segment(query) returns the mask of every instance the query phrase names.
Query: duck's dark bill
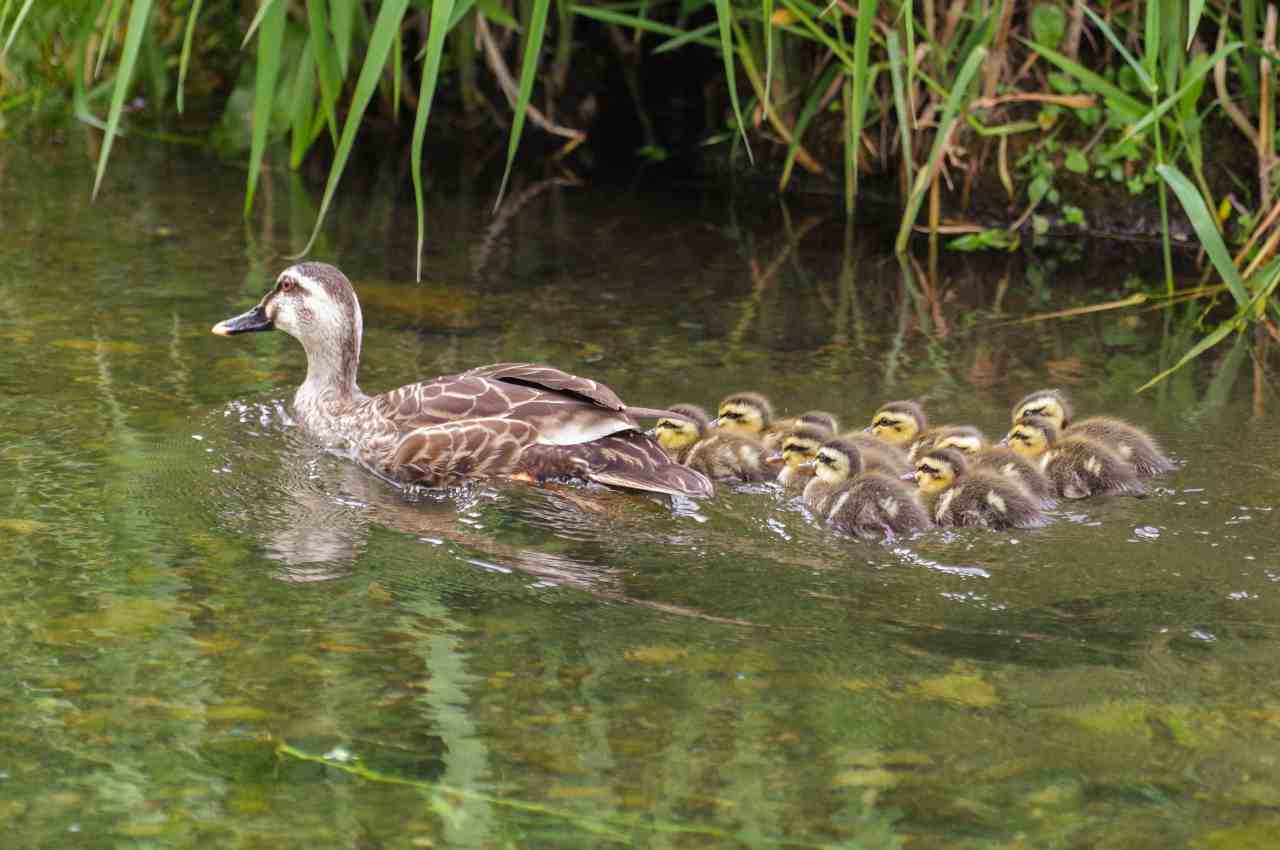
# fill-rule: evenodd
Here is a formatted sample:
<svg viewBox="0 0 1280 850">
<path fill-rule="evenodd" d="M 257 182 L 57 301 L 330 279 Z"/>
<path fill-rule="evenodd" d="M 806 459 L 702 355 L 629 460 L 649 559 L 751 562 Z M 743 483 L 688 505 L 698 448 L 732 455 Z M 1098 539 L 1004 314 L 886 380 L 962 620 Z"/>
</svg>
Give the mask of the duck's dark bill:
<svg viewBox="0 0 1280 850">
<path fill-rule="evenodd" d="M 263 307 L 259 305 L 248 311 L 238 316 L 221 321 L 211 329 L 214 334 L 226 336 L 242 333 L 273 330 L 274 326 L 270 318 L 268 318 Z"/>
</svg>

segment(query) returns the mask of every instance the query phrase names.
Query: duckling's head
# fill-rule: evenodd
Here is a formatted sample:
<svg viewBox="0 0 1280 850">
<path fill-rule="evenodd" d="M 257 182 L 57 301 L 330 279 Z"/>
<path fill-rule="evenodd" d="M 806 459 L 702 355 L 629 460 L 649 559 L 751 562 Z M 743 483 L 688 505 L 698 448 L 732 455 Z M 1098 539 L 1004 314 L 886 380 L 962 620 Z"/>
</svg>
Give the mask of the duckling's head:
<svg viewBox="0 0 1280 850">
<path fill-rule="evenodd" d="M 830 412 L 819 410 L 811 410 L 796 417 L 795 423 L 799 426 L 819 429 L 829 435 L 834 435 L 839 429 L 838 418 Z"/>
<path fill-rule="evenodd" d="M 965 455 L 959 450 L 952 448 L 935 448 L 922 456 L 916 463 L 914 478 L 919 491 L 927 496 L 941 492 L 951 486 L 959 476 L 963 474 L 967 466 Z"/>
<path fill-rule="evenodd" d="M 987 444 L 985 437 L 979 429 L 973 426 L 952 426 L 934 445 L 934 449 L 955 449 L 967 455 L 973 455 L 985 448 Z"/>
<path fill-rule="evenodd" d="M 1049 420 L 1059 431 L 1069 424 L 1072 418 L 1072 405 L 1066 394 L 1058 389 L 1044 389 L 1033 392 L 1022 399 L 1013 409 L 1012 422 L 1016 424 L 1028 417 L 1038 416 Z"/>
<path fill-rule="evenodd" d="M 862 461 L 860 453 L 856 446 L 846 440 L 836 439 L 823 444 L 814 458 L 815 473 L 817 478 L 829 484 L 839 484 L 862 472 Z"/>
<path fill-rule="evenodd" d="M 334 266 L 316 262 L 295 264 L 281 272 L 274 286 L 254 308 L 238 316 L 221 321 L 212 328 L 213 333 L 224 336 L 249 332 L 279 329 L 300 341 L 308 355 L 308 381 L 335 382 L 354 381 L 360 355 L 362 335 L 362 315 L 354 290 L 346 276 Z"/>
<path fill-rule="evenodd" d="M 672 451 L 680 451 L 694 444 L 703 436 L 710 420 L 706 411 L 697 405 L 689 404 L 676 404 L 667 408 L 671 413 L 679 414 L 679 417 L 663 417 L 658 420 L 652 432 L 663 448 Z"/>
<path fill-rule="evenodd" d="M 784 440 L 781 449 L 782 458 L 786 465 L 793 468 L 797 468 L 802 464 L 813 459 L 824 443 L 830 439 L 830 433 L 815 427 L 800 427 L 791 431 Z"/>
<path fill-rule="evenodd" d="M 873 415 L 869 431 L 883 441 L 895 446 L 906 448 L 919 433 L 928 427 L 927 419 L 920 405 L 912 401 L 896 401 L 885 404 Z"/>
<path fill-rule="evenodd" d="M 1058 429 L 1050 419 L 1040 416 L 1026 416 L 1015 424 L 1008 433 L 1004 441 L 1013 452 L 1031 459 L 1039 458 L 1057 439 Z"/>
<path fill-rule="evenodd" d="M 719 405 L 716 426 L 728 432 L 758 437 L 773 421 L 773 409 L 771 403 L 762 395 L 750 391 L 727 396 Z"/>
</svg>

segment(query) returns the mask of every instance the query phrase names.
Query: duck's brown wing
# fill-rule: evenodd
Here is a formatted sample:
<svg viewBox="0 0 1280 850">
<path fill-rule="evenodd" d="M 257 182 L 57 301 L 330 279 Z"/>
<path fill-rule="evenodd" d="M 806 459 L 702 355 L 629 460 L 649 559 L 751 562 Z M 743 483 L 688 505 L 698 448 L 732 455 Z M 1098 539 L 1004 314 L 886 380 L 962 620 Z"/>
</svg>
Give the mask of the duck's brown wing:
<svg viewBox="0 0 1280 850">
<path fill-rule="evenodd" d="M 513 362 L 487 365 L 466 371 L 461 376 L 485 378 L 509 384 L 559 392 L 579 397 L 611 410 L 622 411 L 627 407 L 612 389 L 596 381 L 573 375 L 546 365 Z"/>
<path fill-rule="evenodd" d="M 575 446 L 534 445 L 526 449 L 520 460 L 519 470 L 539 480 L 566 476 L 584 479 L 608 486 L 696 498 L 708 498 L 715 494 L 710 480 L 700 472 L 672 461 L 653 438 L 638 431 L 627 431 Z"/>
<path fill-rule="evenodd" d="M 518 420 L 494 418 L 479 418 L 446 423 L 415 429 L 402 438 L 388 462 L 385 472 L 397 480 L 406 483 L 442 486 L 467 478 L 505 475 L 516 471 L 523 452 L 536 444 L 537 432 L 529 423 Z"/>
</svg>

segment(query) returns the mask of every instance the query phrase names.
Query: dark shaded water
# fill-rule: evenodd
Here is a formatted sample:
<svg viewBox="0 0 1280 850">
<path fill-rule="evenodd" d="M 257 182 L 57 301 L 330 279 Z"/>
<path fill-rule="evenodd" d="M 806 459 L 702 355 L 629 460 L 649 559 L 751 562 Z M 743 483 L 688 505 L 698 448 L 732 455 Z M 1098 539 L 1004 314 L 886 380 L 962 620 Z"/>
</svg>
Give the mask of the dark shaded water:
<svg viewBox="0 0 1280 850">
<path fill-rule="evenodd" d="M 1015 325 L 1008 319 L 1159 289 L 1155 274 L 1077 245 L 1037 260 L 978 257 L 956 262 L 929 288 L 879 251 L 880 238 L 794 208 L 703 197 L 686 188 L 550 188 L 495 223 L 484 190 L 435 193 L 426 280 L 412 283 L 413 218 L 393 178 L 345 197 L 316 256 L 340 263 L 354 278 L 366 311 L 365 390 L 497 360 L 542 360 L 607 381 L 633 404 L 713 403 L 730 390 L 759 388 L 790 412 L 823 406 L 858 424 L 884 399 L 921 396 L 940 417 L 1001 431 L 1013 400 L 1041 384 L 1070 385 L 1081 408 L 1128 416 L 1157 432 L 1184 466 L 1151 497 L 1072 503 L 1047 529 L 1015 533 L 939 531 L 890 546 L 856 543 L 816 526 L 788 499 L 759 487 L 679 510 L 645 497 L 500 485 L 408 500 L 290 429 L 282 408 L 302 374 L 301 349 L 281 334 L 215 339 L 210 324 L 253 303 L 306 237 L 315 201 L 283 177 L 268 187 L 269 214 L 241 223 L 241 173 L 160 150 L 119 150 L 98 204 L 87 204 L 90 169 L 78 150 L 0 150 L 0 406 L 0 648 L 0 819 L 10 847 L 663 847 L 1036 848 L 1265 847 L 1280 831 L 1280 453 L 1276 399 L 1244 348 L 1224 349 L 1141 398 L 1131 391 L 1190 345 L 1196 308 Z"/>
</svg>

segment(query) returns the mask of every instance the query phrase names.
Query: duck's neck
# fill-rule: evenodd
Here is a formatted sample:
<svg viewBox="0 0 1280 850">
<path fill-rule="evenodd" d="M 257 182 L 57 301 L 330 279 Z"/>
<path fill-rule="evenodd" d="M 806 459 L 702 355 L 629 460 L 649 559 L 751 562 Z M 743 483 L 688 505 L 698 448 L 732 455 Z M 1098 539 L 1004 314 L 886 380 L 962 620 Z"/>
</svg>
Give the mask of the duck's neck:
<svg viewBox="0 0 1280 850">
<path fill-rule="evenodd" d="M 303 341 L 307 356 L 307 375 L 295 398 L 299 402 L 324 403 L 325 407 L 344 406 L 364 397 L 356 382 L 360 351 L 360 334 L 358 328 L 353 336 L 343 339 L 328 336 L 308 339 Z"/>
</svg>

